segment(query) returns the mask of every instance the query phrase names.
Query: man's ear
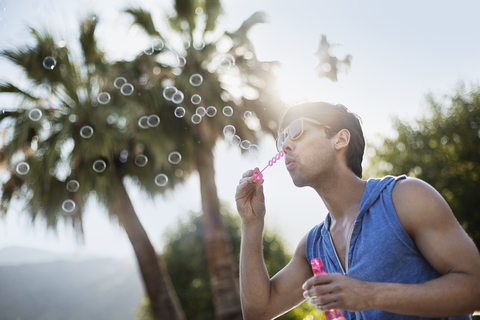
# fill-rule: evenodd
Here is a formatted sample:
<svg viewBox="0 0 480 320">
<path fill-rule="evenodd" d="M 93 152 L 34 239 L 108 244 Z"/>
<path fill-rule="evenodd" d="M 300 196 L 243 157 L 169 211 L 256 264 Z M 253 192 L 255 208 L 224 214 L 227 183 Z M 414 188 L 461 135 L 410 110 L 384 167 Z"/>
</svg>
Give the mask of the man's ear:
<svg viewBox="0 0 480 320">
<path fill-rule="evenodd" d="M 350 141 L 350 132 L 346 129 L 341 129 L 335 136 L 335 142 L 334 146 L 335 150 L 339 151 L 347 147 Z"/>
</svg>

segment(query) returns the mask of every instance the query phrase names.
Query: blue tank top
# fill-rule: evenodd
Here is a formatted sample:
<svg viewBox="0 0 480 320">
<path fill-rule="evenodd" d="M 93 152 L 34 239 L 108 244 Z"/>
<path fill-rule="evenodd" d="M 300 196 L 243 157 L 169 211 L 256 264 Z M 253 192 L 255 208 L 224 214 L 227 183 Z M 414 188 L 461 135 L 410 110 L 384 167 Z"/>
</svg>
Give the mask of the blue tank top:
<svg viewBox="0 0 480 320">
<path fill-rule="evenodd" d="M 330 219 L 329 213 L 324 222 L 314 227 L 307 236 L 306 255 L 309 262 L 316 257 L 321 258 L 328 273 L 341 273 L 360 280 L 376 282 L 405 283 L 422 283 L 440 276 L 418 250 L 414 242 L 404 229 L 396 214 L 393 204 L 391 194 L 396 181 L 407 178 L 404 176 L 394 177 L 388 176 L 381 179 L 368 179 L 362 198 L 358 215 L 351 231 L 350 242 L 344 271 L 338 259 L 329 233 Z M 347 320 L 419 320 L 428 318 L 395 314 L 377 309 L 372 309 L 360 312 L 342 311 Z M 444 320 L 464 320 L 471 319 L 470 315 L 460 317 L 440 318 Z"/>
</svg>

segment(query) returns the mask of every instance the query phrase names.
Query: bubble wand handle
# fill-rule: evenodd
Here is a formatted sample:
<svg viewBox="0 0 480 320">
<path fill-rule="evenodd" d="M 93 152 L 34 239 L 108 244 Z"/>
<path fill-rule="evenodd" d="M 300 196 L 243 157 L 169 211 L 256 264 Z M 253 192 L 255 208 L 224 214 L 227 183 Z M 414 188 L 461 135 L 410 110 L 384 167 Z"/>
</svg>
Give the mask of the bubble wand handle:
<svg viewBox="0 0 480 320">
<path fill-rule="evenodd" d="M 318 275 L 327 274 L 321 258 L 315 258 L 311 260 L 312 270 L 314 274 L 314 275 Z M 340 310 L 336 309 L 331 309 L 324 312 L 327 320 L 346 320 Z"/>
<path fill-rule="evenodd" d="M 284 156 L 284 152 L 283 150 L 279 150 L 281 151 L 275 155 L 268 163 L 261 171 L 257 169 L 255 171 L 254 169 L 253 175 L 254 179 L 253 182 L 255 183 L 259 181 L 263 178 L 263 174 L 262 173 L 267 167 L 271 166 L 279 160 L 280 160 L 280 158 Z"/>
</svg>

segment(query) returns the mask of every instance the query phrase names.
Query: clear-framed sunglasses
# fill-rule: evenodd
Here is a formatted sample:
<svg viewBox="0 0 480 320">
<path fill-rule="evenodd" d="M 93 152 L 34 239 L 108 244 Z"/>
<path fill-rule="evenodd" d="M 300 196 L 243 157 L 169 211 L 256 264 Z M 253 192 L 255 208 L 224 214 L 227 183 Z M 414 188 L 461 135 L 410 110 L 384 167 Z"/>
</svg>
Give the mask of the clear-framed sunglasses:
<svg viewBox="0 0 480 320">
<path fill-rule="evenodd" d="M 283 144 L 288 136 L 291 140 L 295 140 L 300 138 L 304 131 L 304 121 L 309 122 L 320 126 L 324 126 L 326 128 L 330 128 L 330 127 L 319 122 L 315 120 L 304 117 L 300 117 L 294 121 L 287 127 L 284 130 L 277 138 L 276 141 L 277 152 L 278 151 L 282 150 Z"/>
</svg>

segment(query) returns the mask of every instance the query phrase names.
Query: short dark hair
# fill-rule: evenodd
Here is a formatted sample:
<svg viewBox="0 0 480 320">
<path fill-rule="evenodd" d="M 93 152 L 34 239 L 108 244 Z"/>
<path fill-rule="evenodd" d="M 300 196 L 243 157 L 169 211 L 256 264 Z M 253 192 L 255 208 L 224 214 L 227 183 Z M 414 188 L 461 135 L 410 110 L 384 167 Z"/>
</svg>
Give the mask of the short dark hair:
<svg viewBox="0 0 480 320">
<path fill-rule="evenodd" d="M 344 106 L 340 104 L 333 104 L 325 102 L 307 102 L 292 107 L 288 109 L 283 116 L 279 126 L 279 132 L 282 132 L 286 126 L 296 119 L 304 117 L 316 120 L 330 127 L 330 129 L 324 128 L 328 138 L 330 138 L 344 128 L 350 132 L 350 142 L 346 154 L 347 165 L 358 177 L 362 177 L 362 163 L 365 146 L 365 142 L 361 124 L 361 118 L 356 114 L 351 112 Z"/>
</svg>

